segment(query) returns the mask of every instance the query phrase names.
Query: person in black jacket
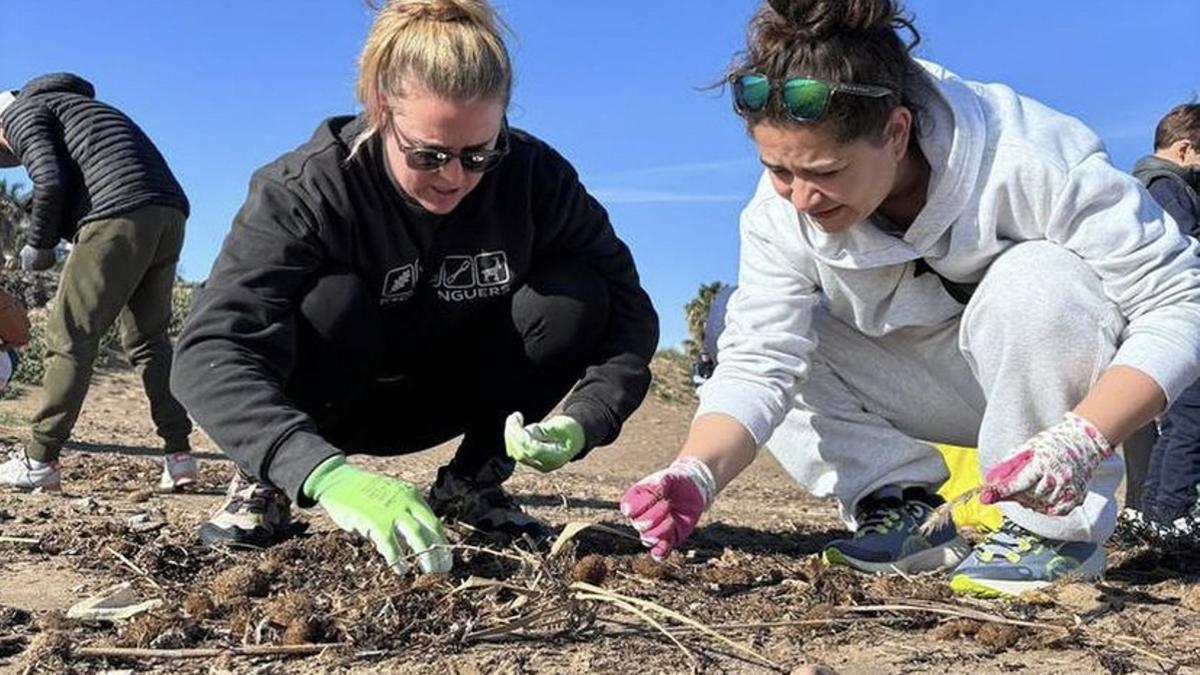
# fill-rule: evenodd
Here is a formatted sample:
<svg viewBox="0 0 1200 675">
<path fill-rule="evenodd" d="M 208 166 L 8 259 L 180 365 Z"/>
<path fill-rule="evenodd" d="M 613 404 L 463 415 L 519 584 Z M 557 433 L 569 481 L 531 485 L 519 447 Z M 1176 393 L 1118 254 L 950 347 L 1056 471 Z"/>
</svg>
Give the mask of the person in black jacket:
<svg viewBox="0 0 1200 675">
<path fill-rule="evenodd" d="M 0 166 L 24 166 L 33 185 L 30 224 L 20 256 L 23 269 L 43 270 L 56 264 L 56 248 L 62 239 L 72 242 L 46 328 L 47 351 L 42 405 L 32 418 L 32 437 L 25 451 L 0 464 L 0 484 L 26 489 L 60 489 L 59 455 L 75 424 L 88 389 L 100 340 L 109 327 L 119 320 L 122 346 L 140 375 L 150 403 L 152 418 L 164 443 L 164 463 L 159 488 L 172 491 L 196 481 L 197 466 L 189 445 L 191 421 L 168 387 L 172 350 L 167 334 L 171 316 L 171 297 L 190 203 L 155 145 L 127 115 L 96 98 L 93 85 L 69 72 L 36 77 L 17 91 L 0 92 Z"/>
<path fill-rule="evenodd" d="M 1200 520 L 1200 382 L 1186 389 L 1160 420 L 1160 435 L 1152 450 L 1139 504 L 1141 513 L 1162 528 L 1179 533 L 1195 532 Z M 1200 103 L 1188 103 L 1173 108 L 1156 126 L 1154 154 L 1141 158 L 1132 170 L 1167 213 L 1171 215 L 1185 235 L 1200 237 Z"/>
<path fill-rule="evenodd" d="M 449 567 L 440 517 L 512 537 L 545 535 L 545 527 L 522 512 L 501 486 L 518 461 L 547 472 L 613 441 L 648 389 L 659 324 L 628 249 L 615 234 L 604 209 L 585 191 L 572 167 L 546 143 L 505 123 L 513 76 L 494 12 L 483 0 L 393 0 L 380 8 L 361 56 L 358 91 L 365 113 L 322 121 L 311 140 L 257 171 L 207 281 L 197 293 L 178 345 L 172 387 L 198 423 L 239 466 L 227 500 L 200 532 L 203 541 L 266 545 L 287 534 L 291 506 L 320 504 L 339 526 L 369 536 L 391 566 L 405 568 L 411 551 L 426 572 Z M 395 455 L 425 449 L 463 434 L 454 460 L 440 469 L 426 499 L 407 481 L 354 467 L 346 454 Z M 542 420 L 566 394 L 561 413 Z"/>
</svg>

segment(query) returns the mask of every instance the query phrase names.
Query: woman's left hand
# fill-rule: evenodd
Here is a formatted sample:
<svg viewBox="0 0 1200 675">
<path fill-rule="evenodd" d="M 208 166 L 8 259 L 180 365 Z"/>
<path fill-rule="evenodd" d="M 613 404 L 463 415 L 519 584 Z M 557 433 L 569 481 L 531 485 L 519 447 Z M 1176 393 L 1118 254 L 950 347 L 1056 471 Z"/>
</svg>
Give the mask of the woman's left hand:
<svg viewBox="0 0 1200 675">
<path fill-rule="evenodd" d="M 1087 493 L 1087 484 L 1095 468 L 1114 451 L 1109 442 L 1094 424 L 1073 413 L 1066 413 L 1063 421 L 1038 434 L 1019 446 L 1004 460 L 986 472 L 980 501 L 987 505 L 1004 500 L 1014 501 L 1028 508 L 1054 516 L 1064 516 L 1082 503 Z"/>
<path fill-rule="evenodd" d="M 584 430 L 576 420 L 565 415 L 556 415 L 543 422 L 525 425 L 522 412 L 511 413 L 506 420 L 504 434 L 507 455 L 514 460 L 546 473 L 560 468 L 580 453 L 586 442 Z"/>
</svg>

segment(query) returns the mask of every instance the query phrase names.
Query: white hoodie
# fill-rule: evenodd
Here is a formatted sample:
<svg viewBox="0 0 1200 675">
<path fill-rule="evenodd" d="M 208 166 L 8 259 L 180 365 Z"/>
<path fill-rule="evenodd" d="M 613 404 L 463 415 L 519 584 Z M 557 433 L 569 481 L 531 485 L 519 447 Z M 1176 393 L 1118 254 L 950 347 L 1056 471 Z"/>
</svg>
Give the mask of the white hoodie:
<svg viewBox="0 0 1200 675">
<path fill-rule="evenodd" d="M 929 78 L 915 82 L 912 93 L 921 107 L 919 144 L 932 168 L 927 204 L 901 239 L 886 233 L 867 220 L 839 233 L 825 233 L 775 192 L 766 173 L 741 217 L 741 245 L 738 289 L 729 303 L 726 328 L 719 341 L 719 364 L 712 378 L 702 387 L 697 415 L 719 411 L 740 420 L 761 447 L 786 414 L 795 382 L 805 377 L 816 338 L 812 325 L 813 310 L 822 303 L 832 315 L 873 337 L 902 327 L 939 325 L 963 312 L 933 273 L 914 277 L 915 260 L 922 258 L 942 277 L 956 282 L 977 283 L 997 257 L 1020 241 L 1049 240 L 1079 255 L 1098 274 L 1106 295 L 1129 321 L 1113 365 L 1128 365 L 1155 379 L 1171 401 L 1200 375 L 1200 264 L 1197 241 L 1185 237 L 1134 177 L 1114 169 L 1099 138 L 1076 119 L 1057 112 L 1002 85 L 967 82 L 935 64 L 921 62 Z"/>
</svg>

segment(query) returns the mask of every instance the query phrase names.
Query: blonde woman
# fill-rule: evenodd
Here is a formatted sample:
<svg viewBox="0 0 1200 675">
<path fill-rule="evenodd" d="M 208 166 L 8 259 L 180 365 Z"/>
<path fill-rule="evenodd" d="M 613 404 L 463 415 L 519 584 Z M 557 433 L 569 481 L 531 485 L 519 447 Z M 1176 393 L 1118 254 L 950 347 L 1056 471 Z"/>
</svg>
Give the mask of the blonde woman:
<svg viewBox="0 0 1200 675">
<path fill-rule="evenodd" d="M 657 342 L 657 319 L 626 246 L 617 238 L 602 207 L 584 190 L 571 166 L 546 143 L 505 123 L 513 76 L 496 14 L 481 0 L 404 0 L 380 8 L 361 56 L 357 91 L 364 113 L 323 121 L 311 140 L 255 173 L 248 194 L 180 338 L 172 386 L 199 424 L 239 466 L 226 502 L 201 532 L 205 541 L 265 545 L 288 533 L 290 504 L 320 504 L 340 527 L 369 536 L 389 564 L 401 569 L 413 552 L 423 571 L 445 571 L 451 564 L 439 518 L 452 518 L 504 536 L 544 536 L 544 526 L 523 513 L 501 486 L 518 460 L 546 472 L 613 440 L 648 388 L 648 363 Z M 454 459 L 440 470 L 427 499 L 407 481 L 355 467 L 346 454 L 396 455 L 425 449 L 464 434 Z M 562 413 L 540 421 L 565 396 Z"/>
</svg>

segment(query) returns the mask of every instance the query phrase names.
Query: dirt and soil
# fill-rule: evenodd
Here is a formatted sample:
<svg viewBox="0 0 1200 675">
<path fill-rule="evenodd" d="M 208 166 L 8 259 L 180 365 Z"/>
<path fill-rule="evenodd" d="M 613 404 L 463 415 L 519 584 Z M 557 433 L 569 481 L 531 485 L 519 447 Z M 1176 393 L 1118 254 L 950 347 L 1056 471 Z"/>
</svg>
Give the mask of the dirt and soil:
<svg viewBox="0 0 1200 675">
<path fill-rule="evenodd" d="M 816 554 L 826 541 L 845 534 L 830 502 L 806 496 L 769 456 L 763 456 L 720 497 L 684 551 L 659 564 L 648 559 L 615 508 L 628 484 L 668 462 L 685 434 L 694 401 L 677 362 L 658 362 L 654 390 L 615 444 L 548 476 L 522 467 L 508 485 L 527 509 L 557 526 L 582 520 L 609 526 L 582 530 L 558 554 L 500 545 L 454 529 L 456 566 L 452 574 L 428 577 L 400 576 L 385 568 L 371 547 L 340 531 L 319 511 L 300 512 L 296 537 L 267 551 L 232 551 L 200 547 L 194 534 L 220 500 L 232 466 L 200 432 L 194 437 L 204 477 L 190 493 L 162 495 L 150 491 L 161 466 L 143 395 L 133 374 L 115 367 L 98 373 L 64 464 L 63 495 L 0 493 L 0 673 L 53 672 L 291 673 L 298 672 L 523 673 L 542 672 L 789 672 L 805 663 L 825 663 L 841 673 L 1065 673 L 1200 672 L 1200 548 L 1181 546 L 1157 550 L 1136 543 L 1110 544 L 1110 572 L 1102 583 L 1068 583 L 1014 602 L 953 599 L 941 575 L 870 577 L 820 566 Z M 124 580 L 132 583 L 141 599 L 162 599 L 162 606 L 127 621 L 105 622 L 66 620 L 66 608 Z M 360 458 L 362 463 L 426 486 L 454 449 L 449 445 L 403 458 Z M 23 441 L 39 392 L 28 389 L 0 404 L 0 442 L 11 451 Z M 141 648 L 158 657 L 103 656 L 117 648 Z"/>
</svg>

